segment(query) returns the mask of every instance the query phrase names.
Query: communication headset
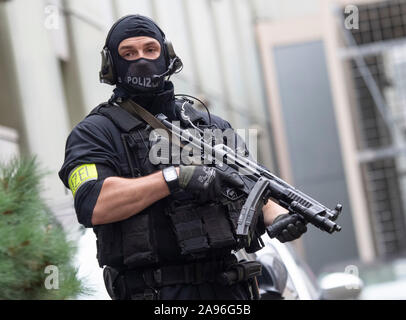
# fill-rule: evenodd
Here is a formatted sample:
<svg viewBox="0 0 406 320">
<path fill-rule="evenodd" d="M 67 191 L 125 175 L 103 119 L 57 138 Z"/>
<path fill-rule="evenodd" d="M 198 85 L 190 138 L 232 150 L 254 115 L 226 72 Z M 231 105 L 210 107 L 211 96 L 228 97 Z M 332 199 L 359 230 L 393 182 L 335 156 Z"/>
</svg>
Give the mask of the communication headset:
<svg viewBox="0 0 406 320">
<path fill-rule="evenodd" d="M 105 83 L 112 85 L 115 85 L 117 82 L 113 60 L 110 51 L 107 46 L 107 44 L 113 31 L 118 24 L 125 19 L 134 15 L 126 15 L 118 20 L 111 28 L 107 36 L 105 45 L 101 53 L 102 58 L 101 69 L 99 75 L 100 82 Z M 164 43 L 165 49 L 166 60 L 168 67 L 167 71 L 160 75 L 154 75 L 152 80 L 158 80 L 163 77 L 172 75 L 181 71 L 183 67 L 183 64 L 181 60 L 176 54 L 173 47 L 172 43 L 166 39 L 165 35 L 161 29 L 156 25 L 154 21 L 145 16 L 143 17 L 150 20 L 158 29 L 162 35 Z"/>
</svg>

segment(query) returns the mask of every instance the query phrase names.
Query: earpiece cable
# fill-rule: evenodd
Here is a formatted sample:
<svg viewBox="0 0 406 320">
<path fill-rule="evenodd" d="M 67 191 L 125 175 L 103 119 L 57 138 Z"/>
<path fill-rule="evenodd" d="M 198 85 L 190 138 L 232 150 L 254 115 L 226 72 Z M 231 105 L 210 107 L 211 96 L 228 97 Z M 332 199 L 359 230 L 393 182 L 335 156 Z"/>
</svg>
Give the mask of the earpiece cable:
<svg viewBox="0 0 406 320">
<path fill-rule="evenodd" d="M 175 97 L 179 96 L 188 97 L 193 99 L 201 103 L 206 110 L 208 115 L 209 120 L 209 124 L 210 126 L 212 125 L 210 112 L 208 108 L 205 104 L 204 102 L 197 98 L 191 95 L 185 94 L 175 94 Z"/>
</svg>

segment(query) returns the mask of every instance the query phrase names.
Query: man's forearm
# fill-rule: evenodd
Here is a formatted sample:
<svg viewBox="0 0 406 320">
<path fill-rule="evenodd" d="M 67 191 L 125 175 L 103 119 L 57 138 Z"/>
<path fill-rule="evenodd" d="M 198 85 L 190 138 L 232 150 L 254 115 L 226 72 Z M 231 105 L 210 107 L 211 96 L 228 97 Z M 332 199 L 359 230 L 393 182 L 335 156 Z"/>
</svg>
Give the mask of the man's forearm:
<svg viewBox="0 0 406 320">
<path fill-rule="evenodd" d="M 164 198 L 170 194 L 167 184 L 163 177 L 161 170 L 148 176 L 137 178 L 133 178 L 109 177 L 105 179 L 92 215 L 92 224 L 94 225 L 110 223 L 124 220 L 140 212 L 157 201 Z M 269 200 L 263 207 L 264 221 L 266 226 L 270 225 L 277 216 L 289 212 L 271 200 Z M 177 171 L 179 175 L 179 167 Z"/>
<path fill-rule="evenodd" d="M 148 176 L 132 179 L 117 177 L 109 177 L 105 179 L 93 212 L 92 219 L 92 224 L 94 225 L 110 223 L 120 221 L 128 218 L 140 212 L 157 201 L 169 195 L 170 193 L 167 184 L 164 179 L 161 170 Z"/>
<path fill-rule="evenodd" d="M 289 212 L 289 211 L 271 200 L 267 200 L 269 201 L 263 206 L 262 210 L 264 217 L 264 222 L 266 226 L 268 226 L 272 224 L 275 218 L 281 214 L 285 214 Z"/>
</svg>

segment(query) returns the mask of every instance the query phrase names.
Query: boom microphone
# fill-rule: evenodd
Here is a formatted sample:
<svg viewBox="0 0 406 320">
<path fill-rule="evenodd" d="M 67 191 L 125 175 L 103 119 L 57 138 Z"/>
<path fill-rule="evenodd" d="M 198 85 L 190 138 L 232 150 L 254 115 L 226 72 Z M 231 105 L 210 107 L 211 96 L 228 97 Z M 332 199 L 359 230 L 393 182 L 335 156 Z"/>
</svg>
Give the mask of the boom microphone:
<svg viewBox="0 0 406 320">
<path fill-rule="evenodd" d="M 176 59 L 172 59 L 172 60 L 168 67 L 167 71 L 166 71 L 160 75 L 153 75 L 152 78 L 153 81 L 158 81 L 164 77 L 168 75 L 173 74 L 173 71 L 175 63 L 178 58 L 174 58 Z"/>
</svg>

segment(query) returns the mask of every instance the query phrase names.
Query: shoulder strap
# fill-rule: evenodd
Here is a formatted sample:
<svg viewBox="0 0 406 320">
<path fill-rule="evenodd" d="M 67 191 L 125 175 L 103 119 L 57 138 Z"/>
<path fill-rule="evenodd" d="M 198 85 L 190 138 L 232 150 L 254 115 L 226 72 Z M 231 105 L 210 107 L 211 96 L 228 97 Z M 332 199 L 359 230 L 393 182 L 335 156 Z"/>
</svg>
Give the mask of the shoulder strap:
<svg viewBox="0 0 406 320">
<path fill-rule="evenodd" d="M 162 129 L 168 132 L 169 132 L 168 128 L 164 125 L 148 111 L 144 108 L 135 102 L 130 99 L 127 99 L 120 104 L 122 108 L 123 109 L 130 114 L 135 117 L 139 117 L 151 126 L 152 128 L 157 129 Z"/>
<path fill-rule="evenodd" d="M 183 148 L 183 144 L 177 139 L 172 140 L 172 135 L 171 131 L 148 111 L 144 108 L 135 102 L 130 99 L 129 99 L 127 100 L 126 100 L 120 104 L 122 108 L 123 108 L 133 115 L 138 116 L 151 126 L 152 128 L 165 130 L 168 134 L 169 141 L 171 141 L 176 144 L 180 147 Z"/>
<path fill-rule="evenodd" d="M 145 126 L 145 123 L 133 114 L 125 110 L 117 105 L 108 103 L 103 103 L 91 111 L 89 115 L 96 114 L 100 114 L 106 117 L 112 121 L 121 131 L 125 132 L 129 132 L 137 128 Z"/>
</svg>

